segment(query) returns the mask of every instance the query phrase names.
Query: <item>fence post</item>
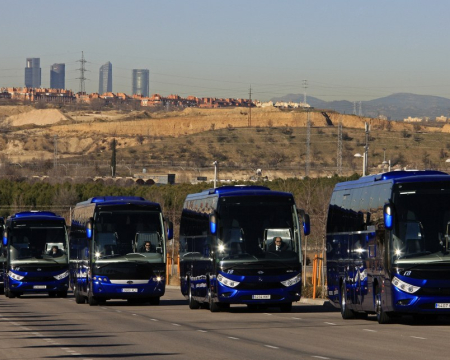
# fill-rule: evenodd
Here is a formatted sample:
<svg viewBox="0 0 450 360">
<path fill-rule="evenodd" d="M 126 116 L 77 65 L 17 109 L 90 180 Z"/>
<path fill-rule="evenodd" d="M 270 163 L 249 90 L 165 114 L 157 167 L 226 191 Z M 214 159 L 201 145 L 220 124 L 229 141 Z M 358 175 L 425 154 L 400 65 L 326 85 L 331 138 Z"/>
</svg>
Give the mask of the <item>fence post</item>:
<svg viewBox="0 0 450 360">
<path fill-rule="evenodd" d="M 170 255 L 168 254 L 167 253 L 166 269 L 166 285 L 169 285 L 169 269 L 170 259 Z"/>
<path fill-rule="evenodd" d="M 315 299 L 316 295 L 316 289 L 317 273 L 317 269 L 318 255 L 316 254 L 314 255 L 313 266 L 312 282 L 313 284 L 313 299 Z"/>
</svg>

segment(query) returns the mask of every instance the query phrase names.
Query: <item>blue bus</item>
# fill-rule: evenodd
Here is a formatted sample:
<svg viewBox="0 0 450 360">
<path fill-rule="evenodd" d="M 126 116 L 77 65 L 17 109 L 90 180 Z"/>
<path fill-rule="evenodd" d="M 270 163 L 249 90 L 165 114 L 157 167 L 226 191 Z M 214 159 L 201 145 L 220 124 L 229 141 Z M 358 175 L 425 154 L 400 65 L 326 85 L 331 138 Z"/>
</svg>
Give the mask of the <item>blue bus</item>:
<svg viewBox="0 0 450 360">
<path fill-rule="evenodd" d="M 328 296 L 332 304 L 339 308 L 344 319 L 376 314 L 379 323 L 386 323 L 402 315 L 411 315 L 419 320 L 431 319 L 441 314 L 450 314 L 450 256 L 449 252 L 450 210 L 450 175 L 437 171 L 395 171 L 386 173 L 363 177 L 358 180 L 336 184 L 329 206 L 326 240 Z"/>
<path fill-rule="evenodd" d="M 187 196 L 184 203 L 180 224 L 179 248 L 180 256 L 180 274 L 181 292 L 187 298 L 190 309 L 196 309 L 202 306 L 207 307 L 214 312 L 229 308 L 230 304 L 246 304 L 250 309 L 260 307 L 277 306 L 284 312 L 291 311 L 292 303 L 299 300 L 301 295 L 302 275 L 301 224 L 304 223 L 306 236 L 309 232 L 309 217 L 296 207 L 293 195 L 289 193 L 274 191 L 262 186 L 223 186 Z M 282 251 L 277 251 L 275 247 L 276 238 L 283 243 Z"/>
<path fill-rule="evenodd" d="M 160 204 L 148 201 L 141 197 L 123 196 L 101 196 L 91 198 L 76 205 L 73 210 L 70 234 L 70 283 L 74 293 L 76 303 L 82 304 L 87 301 L 89 305 L 97 305 L 111 299 L 127 299 L 130 303 L 137 302 L 148 302 L 153 305 L 158 305 L 165 292 L 166 262 L 166 240 L 172 238 L 172 226 L 170 222 L 166 236 L 165 231 L 165 225 Z"/>
<path fill-rule="evenodd" d="M 47 293 L 51 297 L 57 296 L 66 298 L 69 284 L 68 259 L 68 239 L 65 219 L 52 212 L 42 211 L 18 212 L 6 219 L 2 245 L 6 257 L 3 270 L 4 290 L 5 296 L 11 298 L 25 294 L 36 293 Z"/>
<path fill-rule="evenodd" d="M 0 244 L 0 294 L 4 294 L 4 269 L 6 265 L 7 254 L 7 250 L 5 246 L 3 246 L 3 240 Z M 0 229 L 2 234 L 3 234 L 5 222 L 3 217 L 0 217 Z"/>
</svg>

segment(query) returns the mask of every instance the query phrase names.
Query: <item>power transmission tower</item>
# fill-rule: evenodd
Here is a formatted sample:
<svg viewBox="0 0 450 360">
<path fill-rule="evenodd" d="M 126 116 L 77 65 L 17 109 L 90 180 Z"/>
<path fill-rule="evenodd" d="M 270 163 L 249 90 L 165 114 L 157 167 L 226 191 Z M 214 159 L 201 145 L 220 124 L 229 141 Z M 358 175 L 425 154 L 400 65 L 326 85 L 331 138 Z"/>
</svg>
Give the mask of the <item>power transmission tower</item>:
<svg viewBox="0 0 450 360">
<path fill-rule="evenodd" d="M 310 113 L 308 110 L 307 115 L 307 128 L 306 147 L 306 151 L 305 170 L 305 176 L 309 176 L 310 164 L 310 155 L 311 135 L 311 128 Z"/>
<path fill-rule="evenodd" d="M 248 123 L 248 127 L 251 127 L 251 116 L 252 100 L 251 86 L 250 84 L 249 95 L 249 110 Z"/>
<path fill-rule="evenodd" d="M 370 126 L 366 121 L 365 126 L 365 138 L 364 157 L 364 174 L 368 174 L 368 159 L 369 141 Z"/>
<path fill-rule="evenodd" d="M 342 124 L 342 120 L 340 118 L 338 125 L 338 138 L 337 157 L 337 173 L 340 177 L 342 174 L 342 159 L 343 141 Z"/>
<path fill-rule="evenodd" d="M 306 102 L 307 100 L 306 90 L 308 86 L 307 85 L 307 80 L 302 80 L 304 91 L 304 104 L 308 103 Z"/>
<path fill-rule="evenodd" d="M 54 138 L 54 168 L 56 171 L 58 164 L 58 151 L 57 147 L 58 135 L 55 135 Z"/>
<path fill-rule="evenodd" d="M 85 80 L 87 80 L 85 77 L 85 72 L 89 71 L 87 69 L 86 71 L 85 65 L 87 61 L 84 58 L 84 53 L 82 50 L 82 58 L 79 60 L 76 61 L 81 63 L 81 66 L 78 70 L 80 71 L 80 77 L 78 78 L 76 78 L 80 80 L 80 93 L 84 94 L 85 92 Z"/>
</svg>

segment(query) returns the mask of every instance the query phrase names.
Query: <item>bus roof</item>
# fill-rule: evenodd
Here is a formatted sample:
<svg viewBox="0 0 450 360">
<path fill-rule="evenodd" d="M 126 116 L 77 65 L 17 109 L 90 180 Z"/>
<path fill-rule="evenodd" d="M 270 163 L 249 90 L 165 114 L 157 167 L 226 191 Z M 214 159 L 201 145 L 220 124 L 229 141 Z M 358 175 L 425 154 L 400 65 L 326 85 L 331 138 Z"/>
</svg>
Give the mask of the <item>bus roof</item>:
<svg viewBox="0 0 450 360">
<path fill-rule="evenodd" d="M 362 177 L 360 179 L 351 181 L 343 182 L 336 184 L 335 190 L 368 186 L 380 182 L 389 182 L 394 183 L 428 181 L 450 181 L 450 175 L 444 172 L 433 170 L 402 170 L 400 171 L 394 171 L 373 175 Z"/>
<path fill-rule="evenodd" d="M 12 215 L 7 219 L 12 220 L 42 220 L 46 219 L 51 220 L 64 220 L 64 218 L 52 212 L 48 211 L 23 211 L 25 212 L 20 212 Z"/>
<path fill-rule="evenodd" d="M 92 197 L 85 201 L 77 203 L 77 206 L 92 204 L 109 205 L 119 205 L 128 204 L 145 205 L 160 206 L 160 204 L 154 202 L 148 201 L 141 197 L 133 196 L 100 196 L 96 197 Z"/>
<path fill-rule="evenodd" d="M 264 186 L 250 185 L 235 185 L 233 186 L 224 186 L 216 188 L 212 188 L 201 192 L 187 195 L 186 200 L 202 199 L 211 196 L 221 197 L 236 196 L 272 196 L 276 195 L 279 196 L 292 197 L 291 193 L 284 192 L 274 191 L 269 188 Z"/>
</svg>

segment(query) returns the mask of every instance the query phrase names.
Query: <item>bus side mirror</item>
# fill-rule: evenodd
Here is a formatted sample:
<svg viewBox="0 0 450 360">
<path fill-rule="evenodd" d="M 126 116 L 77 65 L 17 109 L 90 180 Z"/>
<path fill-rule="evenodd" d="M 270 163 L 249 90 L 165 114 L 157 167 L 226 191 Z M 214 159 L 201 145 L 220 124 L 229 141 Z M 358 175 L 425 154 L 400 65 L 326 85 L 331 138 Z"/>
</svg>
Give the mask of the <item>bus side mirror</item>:
<svg viewBox="0 0 450 360">
<path fill-rule="evenodd" d="M 7 246 L 8 242 L 8 232 L 9 231 L 5 230 L 3 232 L 3 238 L 2 242 L 3 246 Z"/>
<path fill-rule="evenodd" d="M 173 238 L 173 222 L 169 221 L 168 222 L 167 236 L 168 240 L 172 240 Z"/>
<path fill-rule="evenodd" d="M 86 226 L 86 235 L 89 240 L 92 239 L 93 231 L 93 220 L 94 219 L 90 218 L 87 223 Z"/>
<path fill-rule="evenodd" d="M 309 214 L 305 214 L 307 213 L 303 214 L 303 225 L 304 235 L 306 236 L 310 234 L 310 219 Z"/>
<path fill-rule="evenodd" d="M 213 235 L 215 235 L 217 231 L 217 217 L 215 212 L 213 212 L 213 213 L 209 215 L 209 221 L 210 233 Z"/>
<path fill-rule="evenodd" d="M 384 218 L 384 224 L 386 229 L 391 230 L 393 226 L 393 210 L 391 205 L 390 204 L 386 204 L 384 207 L 384 212 L 383 210 Z"/>
</svg>

